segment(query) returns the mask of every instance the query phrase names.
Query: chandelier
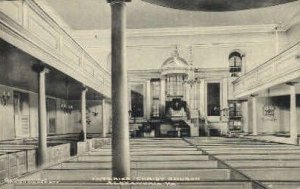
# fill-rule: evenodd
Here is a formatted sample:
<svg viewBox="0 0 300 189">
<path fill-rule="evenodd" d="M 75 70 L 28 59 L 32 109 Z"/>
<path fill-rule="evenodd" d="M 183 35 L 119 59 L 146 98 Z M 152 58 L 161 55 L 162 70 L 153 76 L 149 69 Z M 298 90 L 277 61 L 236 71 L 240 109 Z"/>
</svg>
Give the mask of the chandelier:
<svg viewBox="0 0 300 189">
<path fill-rule="evenodd" d="M 68 103 L 69 101 L 69 83 L 67 79 L 66 79 L 65 83 L 66 89 L 66 96 L 67 100 L 66 98 L 66 103 L 61 103 L 60 107 L 62 111 L 66 114 L 71 114 L 74 108 L 73 105 Z"/>
</svg>

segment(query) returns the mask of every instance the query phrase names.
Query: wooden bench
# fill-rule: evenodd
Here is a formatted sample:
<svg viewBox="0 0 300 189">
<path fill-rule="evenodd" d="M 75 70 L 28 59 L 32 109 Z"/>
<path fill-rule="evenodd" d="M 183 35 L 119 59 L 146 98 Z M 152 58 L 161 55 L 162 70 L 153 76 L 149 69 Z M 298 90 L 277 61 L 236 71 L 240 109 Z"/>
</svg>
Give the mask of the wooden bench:
<svg viewBox="0 0 300 189">
<path fill-rule="evenodd" d="M 15 189 L 70 189 L 154 189 L 152 188 L 160 189 L 164 189 L 168 188 L 173 189 L 248 189 L 252 188 L 252 183 L 248 182 L 225 182 L 215 181 L 213 182 L 189 182 L 181 183 L 183 182 L 178 183 L 177 182 L 175 186 L 168 186 L 164 183 L 162 183 L 162 186 L 146 186 L 145 184 L 134 186 L 111 186 L 105 183 L 88 183 L 90 182 L 82 183 L 69 183 L 47 184 L 19 184 L 14 186 Z"/>
<path fill-rule="evenodd" d="M 190 169 L 211 168 L 215 168 L 219 167 L 217 161 L 208 160 L 206 161 L 183 161 L 163 162 L 131 162 L 131 168 L 136 169 L 158 169 L 156 170 L 163 169 Z M 58 165 L 54 166 L 48 169 L 97 169 L 100 168 L 109 169 L 113 168 L 111 162 L 65 162 Z"/>
<path fill-rule="evenodd" d="M 146 186 L 145 184 L 141 185 L 133 186 L 111 186 L 105 183 L 94 183 L 89 182 L 83 183 L 69 183 L 47 184 L 19 184 L 14 186 L 15 189 L 70 189 L 154 189 L 152 188 L 161 189 L 171 188 L 174 189 L 248 189 L 252 188 L 252 183 L 248 182 L 225 182 L 215 181 L 213 182 L 194 182 L 176 183 L 176 186 L 168 186 L 164 183 L 162 183 L 162 186 Z"/>
<path fill-rule="evenodd" d="M 253 179 L 263 181 L 299 181 L 300 179 L 300 168 L 289 167 L 287 168 L 268 168 L 262 167 L 264 168 L 244 168 L 238 169 L 241 171 L 252 178 Z"/>
<path fill-rule="evenodd" d="M 92 180 L 95 178 L 111 177 L 112 173 L 110 169 L 56 169 L 48 169 L 42 171 L 40 179 L 53 180 L 62 180 L 66 181 L 72 180 L 87 181 Z M 213 180 L 218 181 L 227 181 L 231 179 L 231 171 L 228 169 L 218 169 L 210 168 L 212 169 L 202 168 L 204 169 L 180 170 L 159 170 L 159 177 L 171 178 L 197 178 L 202 181 L 209 181 Z M 151 170 L 131 169 L 131 178 L 139 178 L 144 177 L 142 178 L 150 177 L 154 178 L 158 175 L 155 169 Z"/>
<path fill-rule="evenodd" d="M 8 158 L 8 176 L 9 178 L 13 178 L 21 175 L 27 172 L 26 154 L 26 151 L 16 150 L 2 150 L 4 149 L 0 150 L 0 153 L 4 153 L 7 154 Z"/>
<path fill-rule="evenodd" d="M 0 183 L 2 183 L 6 177 L 7 179 L 9 174 L 8 172 L 9 172 L 8 160 L 9 162 L 8 157 L 8 155 L 4 153 L 0 153 Z"/>
<path fill-rule="evenodd" d="M 173 156 L 167 155 L 158 155 L 154 156 L 133 156 L 131 157 L 131 161 L 155 161 L 153 162 L 160 161 L 180 161 L 201 160 L 207 160 L 210 158 L 206 155 L 191 155 L 187 156 L 183 155 L 177 155 Z M 95 155 L 91 156 L 85 155 L 83 155 L 76 158 L 76 161 L 110 161 L 112 160 L 112 156 L 110 155 Z"/>
<path fill-rule="evenodd" d="M 241 168 L 246 167 L 244 168 L 255 167 L 263 168 L 266 167 L 300 167 L 300 160 L 271 160 L 261 159 L 259 160 L 232 160 L 224 161 L 228 164 L 233 167 L 237 167 Z"/>
</svg>

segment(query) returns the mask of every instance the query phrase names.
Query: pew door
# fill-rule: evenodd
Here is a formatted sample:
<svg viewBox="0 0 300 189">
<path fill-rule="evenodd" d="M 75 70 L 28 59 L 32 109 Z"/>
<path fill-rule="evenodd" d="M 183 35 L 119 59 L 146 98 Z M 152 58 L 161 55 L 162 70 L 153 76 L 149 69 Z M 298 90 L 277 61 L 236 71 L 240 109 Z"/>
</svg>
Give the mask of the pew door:
<svg viewBox="0 0 300 189">
<path fill-rule="evenodd" d="M 17 91 L 14 91 L 13 97 L 14 107 L 14 114 L 15 130 L 15 134 L 16 138 L 25 138 L 29 137 L 30 133 L 30 112 L 29 99 L 29 95 L 30 94 Z"/>
</svg>

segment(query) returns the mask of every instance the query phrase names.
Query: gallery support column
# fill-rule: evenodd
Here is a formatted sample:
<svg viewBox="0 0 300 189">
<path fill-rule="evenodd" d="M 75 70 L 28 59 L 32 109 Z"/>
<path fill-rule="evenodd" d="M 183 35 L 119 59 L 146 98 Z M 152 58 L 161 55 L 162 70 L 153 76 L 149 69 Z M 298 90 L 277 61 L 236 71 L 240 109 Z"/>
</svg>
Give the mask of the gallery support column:
<svg viewBox="0 0 300 189">
<path fill-rule="evenodd" d="M 42 168 L 46 166 L 47 160 L 47 119 L 46 100 L 46 74 L 50 71 L 46 68 L 42 68 L 39 72 L 39 96 L 38 100 L 39 106 L 38 113 L 39 123 L 39 127 L 38 132 L 39 130 L 38 147 L 38 166 Z"/>
<path fill-rule="evenodd" d="M 86 126 L 87 128 L 86 121 L 86 93 L 88 89 L 85 87 L 84 87 L 81 93 L 81 118 L 82 118 L 81 120 L 82 130 L 84 134 L 84 136 L 83 140 L 86 141 L 87 137 L 87 131 Z"/>
<path fill-rule="evenodd" d="M 242 123 L 243 127 L 243 132 L 249 133 L 249 124 L 248 126 L 249 122 L 248 124 L 249 118 L 248 105 L 248 101 L 244 101 L 242 104 L 242 112 L 243 116 L 242 114 L 243 119 Z"/>
<path fill-rule="evenodd" d="M 107 126 L 107 122 L 106 119 L 107 121 L 106 117 L 107 119 L 106 115 L 107 117 L 106 110 L 107 112 L 106 108 L 106 104 L 105 99 L 102 99 L 102 137 L 106 138 L 104 137 L 106 137 L 107 129 L 106 130 Z"/>
<path fill-rule="evenodd" d="M 205 117 L 206 116 L 205 107 L 205 103 L 206 105 L 205 100 L 206 93 L 205 88 L 205 81 L 206 80 L 202 79 L 200 81 L 200 112 L 201 116 Z"/>
<path fill-rule="evenodd" d="M 252 105 L 252 134 L 254 135 L 258 135 L 257 120 L 257 98 L 256 96 L 258 95 L 251 95 Z"/>
<path fill-rule="evenodd" d="M 150 119 L 151 115 L 151 84 L 150 80 L 147 80 L 146 83 L 146 118 L 149 119 Z"/>
<path fill-rule="evenodd" d="M 112 177 L 116 177 L 121 178 L 130 177 L 130 163 L 129 140 L 129 134 L 128 111 L 128 87 L 127 76 L 126 53 L 126 42 L 125 37 L 126 23 L 126 3 L 124 2 L 129 2 L 129 0 L 108 0 L 111 6 L 112 18 L 111 30 L 112 34 L 111 38 L 112 56 L 112 71 L 111 69 L 112 77 L 112 136 Z"/>
<path fill-rule="evenodd" d="M 298 135 L 297 122 L 297 118 L 296 101 L 296 93 L 295 82 L 288 82 L 290 83 L 286 83 L 290 86 L 290 138 L 294 144 L 298 144 Z"/>
</svg>

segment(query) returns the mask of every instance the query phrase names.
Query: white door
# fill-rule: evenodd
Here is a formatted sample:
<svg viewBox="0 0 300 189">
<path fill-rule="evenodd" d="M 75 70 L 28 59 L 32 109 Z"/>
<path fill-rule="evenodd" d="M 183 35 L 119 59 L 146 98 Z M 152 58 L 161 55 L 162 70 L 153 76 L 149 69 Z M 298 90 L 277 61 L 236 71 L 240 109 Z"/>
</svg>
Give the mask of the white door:
<svg viewBox="0 0 300 189">
<path fill-rule="evenodd" d="M 13 94 L 14 100 L 14 112 L 15 130 L 15 134 L 16 138 L 24 138 L 29 137 L 30 133 L 30 129 L 29 102 L 29 97 L 28 93 L 23 93 L 16 91 L 14 91 L 14 96 Z"/>
</svg>

